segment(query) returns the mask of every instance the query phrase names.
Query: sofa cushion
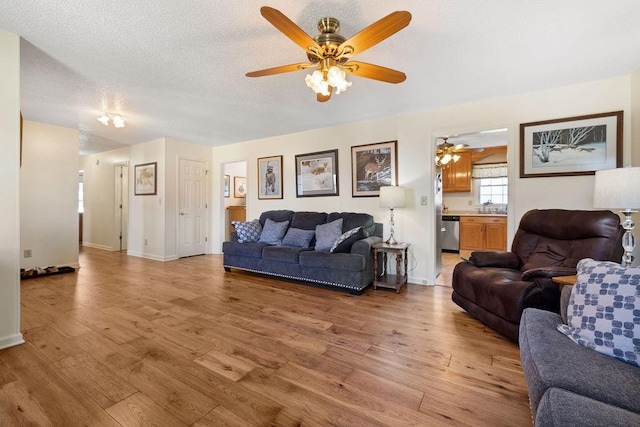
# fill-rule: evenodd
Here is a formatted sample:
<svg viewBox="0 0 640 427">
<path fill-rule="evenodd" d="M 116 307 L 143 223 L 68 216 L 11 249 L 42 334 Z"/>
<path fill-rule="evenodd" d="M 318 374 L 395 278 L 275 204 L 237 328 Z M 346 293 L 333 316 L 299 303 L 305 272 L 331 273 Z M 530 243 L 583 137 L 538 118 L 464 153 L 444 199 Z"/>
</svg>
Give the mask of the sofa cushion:
<svg viewBox="0 0 640 427">
<path fill-rule="evenodd" d="M 365 257 L 359 254 L 341 253 L 331 253 L 324 251 L 304 251 L 300 253 L 299 262 L 300 266 L 335 270 L 360 271 L 364 270 L 366 262 Z"/>
<path fill-rule="evenodd" d="M 613 427 L 626 427 L 640 424 L 640 414 L 630 411 L 557 388 L 551 388 L 544 393 L 535 417 L 535 427 L 598 427 L 602 426 Z"/>
<path fill-rule="evenodd" d="M 307 250 L 312 250 L 309 248 L 305 248 L 289 246 L 265 246 L 262 252 L 262 259 L 267 260 L 288 263 L 293 263 L 297 264 L 299 261 L 299 256 L 301 252 Z"/>
<path fill-rule="evenodd" d="M 268 245 L 264 243 L 250 242 L 244 243 L 229 241 L 225 241 L 227 242 L 223 242 L 223 251 L 225 254 L 242 256 L 254 258 L 261 258 L 263 248 Z"/>
<path fill-rule="evenodd" d="M 282 246 L 289 246 L 305 248 L 309 247 L 310 242 L 314 238 L 315 234 L 315 230 L 308 230 L 291 227 L 287 231 L 282 241 Z"/>
<path fill-rule="evenodd" d="M 565 260 L 571 244 L 569 241 L 556 241 L 551 239 L 541 238 L 534 250 L 530 255 L 526 263 L 522 267 L 522 271 L 533 269 L 538 267 L 561 266 Z"/>
<path fill-rule="evenodd" d="M 538 405 L 545 391 L 550 388 L 557 387 L 635 412 L 640 412 L 640 401 L 637 397 L 637 390 L 640 390 L 640 375 L 637 367 L 604 355 L 577 344 L 556 330 L 556 326 L 561 323 L 560 315 L 547 311 L 531 308 L 524 309 L 520 325 L 519 342 L 523 370 L 526 377 L 532 411 L 536 413 Z"/>
<path fill-rule="evenodd" d="M 261 235 L 262 230 L 262 226 L 258 219 L 253 219 L 255 220 L 245 222 L 235 221 L 230 222 L 235 228 L 239 243 L 253 242 L 257 242 Z"/>
<path fill-rule="evenodd" d="M 289 225 L 289 221 L 277 222 L 274 221 L 269 218 L 267 218 L 264 225 L 258 242 L 270 244 L 275 245 L 280 245 Z"/>
<path fill-rule="evenodd" d="M 323 212 L 295 212 L 292 217 L 290 227 L 295 228 L 306 230 L 315 230 L 316 226 L 320 224 L 324 224 L 327 220 L 327 213 Z"/>
<path fill-rule="evenodd" d="M 343 218 L 342 233 L 360 226 L 363 230 L 365 237 L 372 235 L 375 230 L 375 225 L 373 217 L 369 214 L 348 212 L 333 212 L 328 215 L 327 222 L 330 222 L 340 218 Z"/>
<path fill-rule="evenodd" d="M 640 267 L 623 267 L 616 263 L 607 261 L 598 261 L 588 258 L 580 261 L 577 266 L 577 281 L 572 290 L 567 313 L 567 325 L 558 325 L 558 330 L 580 345 L 584 346 L 636 366 L 640 366 Z"/>
<path fill-rule="evenodd" d="M 316 238 L 315 251 L 324 251 L 328 252 L 331 248 L 333 244 L 336 240 L 342 234 L 342 230 L 343 218 L 338 219 L 324 224 L 317 225 L 315 231 Z"/>
<path fill-rule="evenodd" d="M 361 227 L 357 227 L 344 233 L 337 238 L 334 242 L 329 252 L 340 253 L 345 253 L 349 252 L 353 244 L 357 241 L 365 237 Z"/>
<path fill-rule="evenodd" d="M 259 218 L 261 224 L 265 224 L 267 217 L 273 221 L 278 222 L 291 221 L 293 216 L 294 212 L 290 210 L 270 210 L 262 213 Z"/>
</svg>

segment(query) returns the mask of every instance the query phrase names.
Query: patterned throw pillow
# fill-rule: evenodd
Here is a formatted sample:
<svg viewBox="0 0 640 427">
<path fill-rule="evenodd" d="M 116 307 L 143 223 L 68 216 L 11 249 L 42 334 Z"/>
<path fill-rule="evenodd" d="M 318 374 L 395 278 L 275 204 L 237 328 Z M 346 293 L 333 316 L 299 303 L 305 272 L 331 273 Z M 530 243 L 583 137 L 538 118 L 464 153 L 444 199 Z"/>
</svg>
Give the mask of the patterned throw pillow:
<svg viewBox="0 0 640 427">
<path fill-rule="evenodd" d="M 557 329 L 579 344 L 636 366 L 640 366 L 640 267 L 622 267 L 617 263 L 605 261 L 596 261 L 588 258 L 580 261 L 577 265 L 577 281 L 572 290 L 567 312 L 568 316 L 568 325 L 558 325 Z"/>
<path fill-rule="evenodd" d="M 235 229 L 237 234 L 239 243 L 256 242 L 259 240 L 262 230 L 261 224 L 258 219 L 254 219 L 254 220 L 246 222 L 234 221 L 231 222 Z"/>
<path fill-rule="evenodd" d="M 346 253 L 350 251 L 352 245 L 357 241 L 365 237 L 361 227 L 356 227 L 344 233 L 336 239 L 331 248 L 329 252 L 340 253 Z"/>
<path fill-rule="evenodd" d="M 307 230 L 296 228 L 289 228 L 282 242 L 282 246 L 290 246 L 306 248 L 308 247 L 315 234 L 315 230 Z"/>
<path fill-rule="evenodd" d="M 258 242 L 265 243 L 273 245 L 280 245 L 289 225 L 289 221 L 276 222 L 267 217 Z"/>
<path fill-rule="evenodd" d="M 342 230 L 343 218 L 338 219 L 328 223 L 317 225 L 315 230 L 316 234 L 316 238 L 315 251 L 329 251 L 333 245 L 334 241 L 342 234 Z"/>
</svg>

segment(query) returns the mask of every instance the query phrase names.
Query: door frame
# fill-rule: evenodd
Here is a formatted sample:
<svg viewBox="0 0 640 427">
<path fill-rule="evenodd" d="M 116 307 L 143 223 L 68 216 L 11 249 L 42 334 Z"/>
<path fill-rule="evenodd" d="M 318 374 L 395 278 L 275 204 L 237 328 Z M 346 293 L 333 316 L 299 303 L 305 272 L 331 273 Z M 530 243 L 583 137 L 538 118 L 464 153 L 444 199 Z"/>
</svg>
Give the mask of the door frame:
<svg viewBox="0 0 640 427">
<path fill-rule="evenodd" d="M 129 198 L 130 193 L 129 188 L 130 177 L 129 170 L 129 161 L 125 161 L 114 164 L 114 205 L 115 209 L 114 216 L 115 232 L 116 236 L 115 237 L 118 244 L 114 246 L 114 251 L 120 251 L 127 250 L 128 246 Z M 123 185 L 123 177 L 121 176 L 118 182 L 118 170 L 123 167 L 126 168 L 126 185 Z M 126 236 L 121 235 L 124 228 L 126 231 Z M 123 206 L 122 208 L 117 208 L 121 201 Z M 116 219 L 120 216 L 120 222 L 118 225 Z M 124 215 L 124 207 L 126 204 L 126 215 Z M 120 195 L 120 200 L 117 200 L 118 195 Z M 123 227 L 123 222 L 126 222 L 125 227 Z M 118 209 L 120 209 L 120 215 L 118 215 Z"/>
</svg>

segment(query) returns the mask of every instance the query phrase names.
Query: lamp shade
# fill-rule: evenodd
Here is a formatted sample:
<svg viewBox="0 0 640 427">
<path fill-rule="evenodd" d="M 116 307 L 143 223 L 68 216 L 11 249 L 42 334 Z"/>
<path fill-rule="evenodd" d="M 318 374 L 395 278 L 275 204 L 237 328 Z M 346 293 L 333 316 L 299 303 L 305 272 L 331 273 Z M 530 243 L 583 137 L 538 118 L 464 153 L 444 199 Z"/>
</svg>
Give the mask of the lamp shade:
<svg viewBox="0 0 640 427">
<path fill-rule="evenodd" d="M 400 186 L 384 186 L 380 188 L 380 197 L 379 199 L 380 207 L 387 208 L 400 208 L 405 207 L 405 188 Z"/>
<path fill-rule="evenodd" d="M 596 171 L 595 177 L 594 194 L 594 208 L 600 208 L 629 209 L 640 209 L 640 167 L 628 167 L 613 169 Z"/>
</svg>

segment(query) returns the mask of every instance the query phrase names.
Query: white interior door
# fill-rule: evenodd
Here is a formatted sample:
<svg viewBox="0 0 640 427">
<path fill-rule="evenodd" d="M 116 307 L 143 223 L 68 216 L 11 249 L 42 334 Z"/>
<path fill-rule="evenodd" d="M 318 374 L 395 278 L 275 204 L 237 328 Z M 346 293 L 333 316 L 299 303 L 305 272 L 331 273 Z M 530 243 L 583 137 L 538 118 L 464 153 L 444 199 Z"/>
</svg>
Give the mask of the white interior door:
<svg viewBox="0 0 640 427">
<path fill-rule="evenodd" d="M 206 198 L 206 162 L 179 159 L 179 220 L 178 253 L 179 257 L 193 256 L 206 253 L 207 238 L 206 233 L 206 221 L 208 208 Z"/>
<path fill-rule="evenodd" d="M 129 172 L 128 163 L 115 164 L 115 227 L 116 237 L 118 241 L 117 247 L 122 251 L 127 249 L 128 235 L 128 205 L 129 195 L 128 184 Z"/>
</svg>

